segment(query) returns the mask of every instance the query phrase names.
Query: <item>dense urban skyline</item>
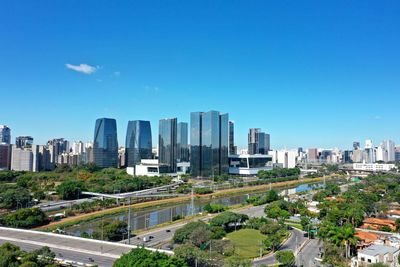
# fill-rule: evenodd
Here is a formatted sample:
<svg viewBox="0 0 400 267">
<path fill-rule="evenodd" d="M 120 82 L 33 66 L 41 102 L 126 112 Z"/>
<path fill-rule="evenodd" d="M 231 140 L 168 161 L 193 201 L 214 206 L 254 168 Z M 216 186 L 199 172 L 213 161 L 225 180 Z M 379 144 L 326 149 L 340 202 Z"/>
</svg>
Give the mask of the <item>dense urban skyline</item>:
<svg viewBox="0 0 400 267">
<path fill-rule="evenodd" d="M 258 1 L 251 4 L 239 1 L 218 6 L 214 1 L 197 3 L 173 2 L 100 3 L 96 1 L 74 2 L 27 2 L 10 1 L 0 4 L 0 31 L 3 37 L 0 43 L 0 85 L 2 100 L 1 124 L 10 126 L 13 140 L 19 135 L 33 136 L 36 144 L 45 144 L 50 138 L 63 137 L 69 140 L 91 140 L 95 119 L 102 117 L 116 118 L 117 122 L 119 144 L 124 144 L 128 120 L 150 120 L 154 131 L 161 118 L 177 117 L 179 121 L 190 122 L 190 112 L 205 110 L 220 110 L 229 113 L 230 119 L 235 121 L 235 137 L 238 148 L 246 148 L 248 128 L 260 128 L 271 134 L 271 144 L 274 148 L 315 147 L 332 147 L 349 148 L 354 140 L 372 139 L 376 145 L 387 138 L 399 143 L 400 124 L 396 123 L 398 115 L 395 108 L 400 95 L 398 88 L 400 63 L 399 3 L 395 1 L 380 2 L 372 1 L 353 2 L 337 1 L 330 3 L 315 1 L 298 3 Z M 153 134 L 153 143 L 157 144 L 157 134 Z"/>
</svg>

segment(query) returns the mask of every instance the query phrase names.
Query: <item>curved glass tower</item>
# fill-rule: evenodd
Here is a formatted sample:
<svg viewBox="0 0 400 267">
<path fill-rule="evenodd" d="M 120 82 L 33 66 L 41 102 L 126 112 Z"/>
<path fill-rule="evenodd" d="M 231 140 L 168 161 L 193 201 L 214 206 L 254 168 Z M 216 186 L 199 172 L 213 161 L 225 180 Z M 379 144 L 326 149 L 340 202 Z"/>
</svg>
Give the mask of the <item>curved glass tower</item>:
<svg viewBox="0 0 400 267">
<path fill-rule="evenodd" d="M 126 136 L 125 161 L 127 167 L 135 167 L 136 164 L 140 163 L 141 159 L 152 159 L 152 139 L 151 126 L 149 121 L 134 120 L 136 121 L 129 121 L 128 124 Z"/>
<path fill-rule="evenodd" d="M 118 148 L 117 133 L 116 120 L 108 118 L 101 118 L 96 120 L 94 135 L 93 152 L 93 160 L 96 165 L 102 168 L 114 167 L 118 167 Z"/>
</svg>

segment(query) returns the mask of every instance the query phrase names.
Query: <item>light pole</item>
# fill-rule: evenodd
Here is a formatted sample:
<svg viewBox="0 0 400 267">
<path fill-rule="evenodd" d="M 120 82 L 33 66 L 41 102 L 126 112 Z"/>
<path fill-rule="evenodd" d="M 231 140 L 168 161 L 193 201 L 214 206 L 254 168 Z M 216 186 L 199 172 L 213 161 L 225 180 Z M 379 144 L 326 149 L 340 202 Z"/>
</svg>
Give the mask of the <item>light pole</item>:
<svg viewBox="0 0 400 267">
<path fill-rule="evenodd" d="M 130 241 L 131 234 L 131 198 L 129 198 L 128 203 L 128 223 L 127 227 L 128 235 L 128 243 L 130 246 L 131 240 Z"/>
</svg>

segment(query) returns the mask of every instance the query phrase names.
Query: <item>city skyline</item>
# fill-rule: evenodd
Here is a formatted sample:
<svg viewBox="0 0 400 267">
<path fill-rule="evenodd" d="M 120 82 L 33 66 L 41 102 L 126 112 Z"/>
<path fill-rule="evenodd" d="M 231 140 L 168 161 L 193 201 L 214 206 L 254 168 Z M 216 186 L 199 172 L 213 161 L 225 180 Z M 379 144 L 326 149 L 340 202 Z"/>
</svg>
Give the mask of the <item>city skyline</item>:
<svg viewBox="0 0 400 267">
<path fill-rule="evenodd" d="M 5 38 L 0 43 L 0 92 L 3 100 L 1 122 L 12 129 L 12 141 L 19 135 L 33 136 L 36 144 L 45 144 L 49 139 L 63 137 L 69 140 L 92 140 L 93 120 L 102 117 L 116 118 L 119 133 L 124 133 L 129 120 L 149 120 L 154 127 L 161 118 L 177 117 L 179 121 L 190 122 L 190 112 L 202 110 L 225 110 L 235 122 L 235 137 L 238 148 L 246 148 L 248 128 L 260 128 L 271 134 L 271 144 L 273 148 L 316 147 L 330 147 L 349 148 L 354 140 L 373 139 L 375 144 L 389 138 L 399 144 L 400 123 L 393 123 L 397 120 L 396 105 L 399 98 L 400 40 L 399 23 L 400 3 L 365 1 L 361 3 L 310 1 L 306 3 L 260 2 L 249 4 L 240 1 L 219 6 L 212 2 L 192 3 L 116 3 L 112 5 L 90 1 L 75 3 L 45 1 L 46 9 L 39 4 L 10 1 L 0 4 L 0 31 Z M 119 144 L 124 144 L 125 138 L 120 134 L 118 138 Z M 158 140 L 153 136 L 153 144 Z"/>
</svg>

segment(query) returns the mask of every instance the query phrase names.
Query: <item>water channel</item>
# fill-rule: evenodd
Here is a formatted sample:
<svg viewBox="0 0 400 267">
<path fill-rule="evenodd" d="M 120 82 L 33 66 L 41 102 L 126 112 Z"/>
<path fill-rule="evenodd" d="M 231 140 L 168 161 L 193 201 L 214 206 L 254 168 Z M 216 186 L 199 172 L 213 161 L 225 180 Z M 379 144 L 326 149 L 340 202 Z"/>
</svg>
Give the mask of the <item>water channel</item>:
<svg viewBox="0 0 400 267">
<path fill-rule="evenodd" d="M 193 202 L 189 201 L 165 207 L 151 207 L 143 209 L 139 211 L 131 210 L 131 229 L 134 231 L 150 228 L 168 222 L 172 221 L 173 218 L 178 215 L 184 216 L 201 213 L 205 204 L 212 203 L 221 204 L 226 206 L 230 206 L 245 203 L 247 198 L 253 195 L 263 195 L 261 194 L 244 194 L 212 199 L 194 199 Z M 65 228 L 66 233 L 70 235 L 79 236 L 84 232 L 90 234 L 101 226 L 102 220 L 116 220 L 127 221 L 127 210 L 125 212 L 108 216 L 104 216 L 103 219 L 98 219 Z M 296 187 L 280 190 L 280 192 L 287 191 L 291 194 L 304 192 L 323 187 L 323 183 L 312 183 L 308 184 L 302 184 Z"/>
</svg>

